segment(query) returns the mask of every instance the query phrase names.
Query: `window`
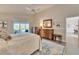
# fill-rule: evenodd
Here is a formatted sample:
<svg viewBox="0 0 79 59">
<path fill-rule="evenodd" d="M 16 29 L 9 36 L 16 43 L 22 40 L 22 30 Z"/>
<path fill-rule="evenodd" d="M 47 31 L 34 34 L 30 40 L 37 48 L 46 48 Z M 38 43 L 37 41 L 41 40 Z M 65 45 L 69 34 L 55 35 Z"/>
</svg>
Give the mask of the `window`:
<svg viewBox="0 0 79 59">
<path fill-rule="evenodd" d="M 26 28 L 25 29 L 25 24 L 20 24 L 20 30 L 21 32 L 25 32 Z"/>
<path fill-rule="evenodd" d="M 27 32 L 28 32 L 29 27 L 29 23 L 25 24 L 26 33 Z"/>
<path fill-rule="evenodd" d="M 14 23 L 14 33 L 19 33 L 19 23 Z"/>
<path fill-rule="evenodd" d="M 22 33 L 29 32 L 29 23 L 14 23 L 14 33 Z"/>
</svg>

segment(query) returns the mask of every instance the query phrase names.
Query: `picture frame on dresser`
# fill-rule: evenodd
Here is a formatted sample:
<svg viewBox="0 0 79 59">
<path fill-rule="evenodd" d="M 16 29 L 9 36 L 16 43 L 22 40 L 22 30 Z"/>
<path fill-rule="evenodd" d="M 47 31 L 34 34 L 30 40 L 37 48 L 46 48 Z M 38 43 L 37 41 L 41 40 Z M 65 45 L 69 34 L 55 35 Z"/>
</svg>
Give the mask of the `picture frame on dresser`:
<svg viewBox="0 0 79 59">
<path fill-rule="evenodd" d="M 6 28 L 7 27 L 7 23 L 9 22 L 5 21 L 3 23 L 3 28 Z"/>
</svg>

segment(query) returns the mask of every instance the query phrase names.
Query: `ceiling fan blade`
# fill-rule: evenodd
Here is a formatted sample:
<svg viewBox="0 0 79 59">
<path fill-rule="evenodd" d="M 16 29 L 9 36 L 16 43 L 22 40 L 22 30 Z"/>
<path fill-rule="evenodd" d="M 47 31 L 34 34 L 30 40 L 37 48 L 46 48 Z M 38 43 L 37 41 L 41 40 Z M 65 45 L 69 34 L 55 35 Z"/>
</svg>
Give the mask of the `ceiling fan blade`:
<svg viewBox="0 0 79 59">
<path fill-rule="evenodd" d="M 27 10 L 32 13 L 35 14 L 38 12 L 36 10 L 29 7 L 26 7 L 26 11 Z"/>
<path fill-rule="evenodd" d="M 35 9 L 32 9 L 32 12 L 36 14 L 37 13 Z"/>
<path fill-rule="evenodd" d="M 26 7 L 26 10 L 31 11 L 33 10 L 29 7 Z"/>
</svg>

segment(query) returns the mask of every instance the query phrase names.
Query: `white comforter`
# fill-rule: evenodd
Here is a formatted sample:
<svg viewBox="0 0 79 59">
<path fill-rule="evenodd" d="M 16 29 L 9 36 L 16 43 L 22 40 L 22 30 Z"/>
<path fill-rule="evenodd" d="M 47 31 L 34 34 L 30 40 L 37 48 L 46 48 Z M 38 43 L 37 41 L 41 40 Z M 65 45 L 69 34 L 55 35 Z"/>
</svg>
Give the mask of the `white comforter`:
<svg viewBox="0 0 79 59">
<path fill-rule="evenodd" d="M 27 33 L 25 34 L 20 35 L 16 36 L 18 35 L 13 35 L 11 40 L 6 42 L 7 41 L 5 41 L 2 39 L 0 39 L 0 54 L 3 55 L 21 55 L 19 54 L 24 55 L 24 54 L 27 55 L 31 54 L 38 49 L 41 50 L 41 40 L 39 36 L 35 34 Z"/>
</svg>

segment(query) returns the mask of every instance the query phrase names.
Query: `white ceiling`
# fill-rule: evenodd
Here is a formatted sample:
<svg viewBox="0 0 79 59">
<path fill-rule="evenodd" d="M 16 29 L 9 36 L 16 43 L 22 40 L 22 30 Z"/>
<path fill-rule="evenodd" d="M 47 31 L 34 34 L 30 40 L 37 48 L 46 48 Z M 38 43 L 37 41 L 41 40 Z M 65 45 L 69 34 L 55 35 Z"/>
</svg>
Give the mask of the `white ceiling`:
<svg viewBox="0 0 79 59">
<path fill-rule="evenodd" d="M 38 13 L 45 10 L 46 9 L 50 8 L 51 7 L 55 5 L 49 4 L 6 4 L 8 5 L 4 4 L 2 5 L 0 5 L 0 13 L 20 13 L 33 14 Z"/>
</svg>

